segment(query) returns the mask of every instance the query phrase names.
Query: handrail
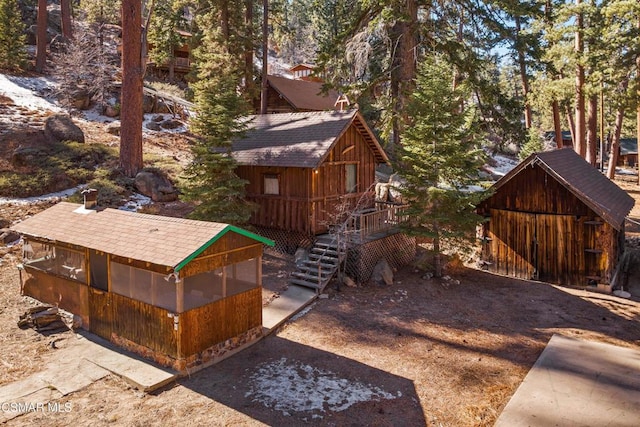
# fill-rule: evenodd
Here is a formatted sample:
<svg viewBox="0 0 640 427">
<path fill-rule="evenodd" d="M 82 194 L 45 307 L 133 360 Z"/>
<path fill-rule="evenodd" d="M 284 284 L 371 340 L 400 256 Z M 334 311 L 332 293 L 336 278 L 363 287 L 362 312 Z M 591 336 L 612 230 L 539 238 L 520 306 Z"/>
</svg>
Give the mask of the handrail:
<svg viewBox="0 0 640 427">
<path fill-rule="evenodd" d="M 349 217 L 346 224 L 346 231 L 359 234 L 361 239 L 370 235 L 386 231 L 398 225 L 405 220 L 405 216 L 403 212 L 407 205 L 392 205 L 391 207 L 367 211 L 356 212 Z"/>
</svg>

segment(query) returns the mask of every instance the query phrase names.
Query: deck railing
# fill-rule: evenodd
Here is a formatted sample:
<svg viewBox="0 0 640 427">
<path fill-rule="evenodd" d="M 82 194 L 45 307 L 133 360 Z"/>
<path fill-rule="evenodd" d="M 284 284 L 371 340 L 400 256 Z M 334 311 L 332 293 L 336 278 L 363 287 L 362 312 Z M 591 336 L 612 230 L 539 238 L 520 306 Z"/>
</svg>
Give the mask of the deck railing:
<svg viewBox="0 0 640 427">
<path fill-rule="evenodd" d="M 363 210 L 352 214 L 347 221 L 345 228 L 349 235 L 356 236 L 362 240 L 368 236 L 388 231 L 396 227 L 402 222 L 406 220 L 406 215 L 404 212 L 406 205 L 394 205 L 383 203 L 377 203 L 375 208 Z"/>
</svg>

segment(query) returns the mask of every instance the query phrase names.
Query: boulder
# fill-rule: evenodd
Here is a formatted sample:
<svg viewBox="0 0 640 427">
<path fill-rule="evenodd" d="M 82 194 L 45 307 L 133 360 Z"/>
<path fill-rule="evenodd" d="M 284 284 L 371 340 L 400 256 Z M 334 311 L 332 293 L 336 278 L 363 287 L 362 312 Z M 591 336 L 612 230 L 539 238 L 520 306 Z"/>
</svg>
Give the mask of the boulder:
<svg viewBox="0 0 640 427">
<path fill-rule="evenodd" d="M 2 229 L 10 227 L 11 223 L 12 222 L 8 219 L 0 217 L 0 229 Z"/>
<path fill-rule="evenodd" d="M 143 98 L 143 113 L 146 113 L 145 114 L 154 112 L 154 109 L 156 104 L 156 100 L 154 96 L 148 95 L 145 94 Z"/>
<path fill-rule="evenodd" d="M 163 115 L 159 114 L 152 116 L 152 121 L 155 122 L 161 122 L 165 120 Z"/>
<path fill-rule="evenodd" d="M 160 125 L 157 123 L 152 121 L 147 123 L 146 122 L 145 126 L 147 129 L 155 131 L 161 131 L 162 129 Z"/>
<path fill-rule="evenodd" d="M 38 157 L 42 155 L 42 151 L 40 149 L 32 147 L 24 147 L 20 146 L 14 150 L 12 154 L 11 161 L 12 165 L 17 167 L 26 166 L 32 163 Z"/>
<path fill-rule="evenodd" d="M 151 171 L 141 171 L 136 175 L 134 183 L 137 190 L 142 194 L 149 197 L 156 202 L 168 202 L 177 200 L 178 194 L 176 190 L 168 179 L 159 173 Z"/>
<path fill-rule="evenodd" d="M 116 106 L 108 104 L 104 107 L 104 109 L 103 114 L 108 117 L 115 118 L 113 117 L 118 117 L 120 113 L 120 108 Z"/>
<path fill-rule="evenodd" d="M 347 276 L 343 276 L 342 281 L 343 284 L 349 287 L 356 288 L 357 286 L 356 282 L 351 278 Z"/>
<path fill-rule="evenodd" d="M 371 278 L 374 282 L 389 285 L 393 285 L 393 270 L 385 259 L 383 258 L 379 260 L 374 268 Z"/>
<path fill-rule="evenodd" d="M 105 129 L 108 134 L 119 136 L 120 134 L 121 125 L 120 122 L 115 121 L 106 125 Z"/>
<path fill-rule="evenodd" d="M 70 98 L 71 104 L 74 108 L 81 110 L 86 110 L 90 108 L 91 102 L 91 97 L 88 90 L 82 87 L 78 87 L 69 94 Z"/>
<path fill-rule="evenodd" d="M 72 120 L 70 116 L 63 114 L 57 114 L 50 116 L 46 119 L 44 127 L 45 134 L 50 140 L 57 141 L 75 141 L 81 143 L 85 143 L 85 137 L 83 132 Z"/>
<path fill-rule="evenodd" d="M 7 244 L 14 242 L 20 239 L 20 234 L 12 230 L 7 228 L 2 228 L 4 229 L 0 229 L 0 242 L 1 242 L 6 245 Z"/>
<path fill-rule="evenodd" d="M 177 120 L 170 119 L 162 122 L 160 125 L 163 129 L 174 129 L 178 128 L 182 126 L 181 122 Z"/>
<path fill-rule="evenodd" d="M 294 259 L 295 263 L 298 267 L 302 265 L 304 260 L 308 259 L 308 253 L 306 249 L 301 247 L 297 249 L 294 255 Z"/>
</svg>

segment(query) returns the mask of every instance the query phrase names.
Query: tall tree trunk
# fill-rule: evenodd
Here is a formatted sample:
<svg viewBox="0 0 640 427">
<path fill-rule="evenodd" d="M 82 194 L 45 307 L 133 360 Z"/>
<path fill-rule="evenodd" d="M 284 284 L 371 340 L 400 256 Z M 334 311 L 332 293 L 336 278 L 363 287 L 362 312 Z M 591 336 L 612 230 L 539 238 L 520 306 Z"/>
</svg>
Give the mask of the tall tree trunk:
<svg viewBox="0 0 640 427">
<path fill-rule="evenodd" d="M 229 53 L 230 32 L 229 15 L 229 7 L 228 0 L 222 0 L 220 7 L 220 25 L 223 37 L 225 42 L 225 46 L 227 47 L 227 53 Z"/>
<path fill-rule="evenodd" d="M 417 69 L 416 54 L 415 50 L 417 43 L 417 0 L 408 0 L 400 3 L 400 10 L 396 11 L 397 17 L 391 31 L 393 41 L 395 45 L 394 54 L 392 61 L 391 82 L 392 112 L 393 146 L 400 146 L 400 137 L 403 130 L 403 124 L 406 118 L 406 107 L 407 101 L 414 87 Z"/>
<path fill-rule="evenodd" d="M 268 16 L 269 6 L 268 0 L 263 0 L 263 14 L 262 37 L 262 60 L 261 95 L 260 114 L 267 114 L 268 101 L 267 97 L 268 93 L 268 82 L 267 78 L 268 72 Z"/>
<path fill-rule="evenodd" d="M 562 131 L 561 120 L 559 102 L 555 99 L 552 103 L 553 119 L 554 125 L 555 139 L 557 148 L 563 148 L 564 144 L 562 136 Z"/>
<path fill-rule="evenodd" d="M 570 108 L 568 105 L 566 108 L 566 116 L 568 124 L 574 150 L 575 150 L 576 138 L 576 129 L 574 121 L 574 117 L 571 113 Z"/>
<path fill-rule="evenodd" d="M 596 151 L 597 143 L 598 117 L 597 113 L 598 111 L 598 98 L 597 94 L 594 94 L 589 97 L 588 109 L 587 126 L 586 151 L 586 155 L 585 160 L 595 167 L 596 162 L 597 149 Z"/>
<path fill-rule="evenodd" d="M 69 40 L 73 37 L 72 29 L 71 10 L 71 5 L 70 0 L 60 0 L 61 14 L 61 24 L 62 34 L 65 38 Z"/>
<path fill-rule="evenodd" d="M 435 236 L 433 240 L 434 262 L 434 277 L 438 278 L 442 277 L 442 260 L 440 244 L 439 231 L 439 226 L 437 222 L 434 225 Z"/>
<path fill-rule="evenodd" d="M 521 20 L 520 16 L 515 16 L 515 23 L 517 35 L 517 51 L 521 84 L 523 93 L 522 94 L 524 101 L 524 112 L 525 128 L 528 129 L 532 127 L 532 111 L 528 100 L 529 88 L 529 84 L 526 69 L 526 64 L 524 52 L 520 42 Z"/>
<path fill-rule="evenodd" d="M 36 44 L 36 49 L 35 72 L 42 73 L 46 64 L 47 34 L 48 21 L 47 0 L 38 0 L 37 21 Z"/>
<path fill-rule="evenodd" d="M 638 183 L 640 186 L 640 55 L 636 59 L 636 91 L 637 97 L 636 124 L 637 128 L 636 132 L 637 142 L 637 150 L 639 153 L 637 162 L 638 174 Z M 638 18 L 638 29 L 640 29 L 640 18 Z"/>
<path fill-rule="evenodd" d="M 121 12 L 122 16 L 122 64 L 121 113 L 120 166 L 126 176 L 134 177 L 143 166 L 142 151 L 142 122 L 143 74 L 141 33 L 142 19 L 141 4 L 140 0 L 123 0 Z"/>
<path fill-rule="evenodd" d="M 576 101 L 575 108 L 575 128 L 574 149 L 581 157 L 586 158 L 585 129 L 586 125 L 585 102 L 584 88 L 585 84 L 585 69 L 582 63 L 582 54 L 584 50 L 584 45 L 582 32 L 584 28 L 584 18 L 582 13 L 578 13 L 576 19 L 577 27 L 575 35 L 575 44 L 574 48 L 577 60 L 575 84 Z M 579 6 L 583 0 L 575 0 L 576 5 Z"/>
<path fill-rule="evenodd" d="M 253 9 L 254 5 L 253 0 L 245 0 L 245 35 L 244 58 L 244 80 L 245 92 L 249 99 L 253 99 L 256 94 L 253 79 L 253 72 L 254 44 L 253 21 Z"/>
<path fill-rule="evenodd" d="M 624 116 L 624 103 L 620 103 L 616 113 L 615 123 L 613 137 L 611 143 L 608 168 L 607 171 L 607 175 L 612 181 L 615 176 L 615 171 L 618 160 L 620 145 L 619 143 Z M 628 79 L 625 79 L 620 85 L 620 91 L 623 92 L 627 90 L 628 84 Z"/>
</svg>

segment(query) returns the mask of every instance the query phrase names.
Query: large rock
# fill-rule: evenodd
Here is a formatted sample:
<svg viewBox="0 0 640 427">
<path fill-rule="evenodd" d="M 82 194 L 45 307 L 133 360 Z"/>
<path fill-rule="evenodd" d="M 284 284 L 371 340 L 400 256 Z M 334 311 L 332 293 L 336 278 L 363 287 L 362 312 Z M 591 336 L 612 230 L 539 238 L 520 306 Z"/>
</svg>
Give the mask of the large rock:
<svg viewBox="0 0 640 427">
<path fill-rule="evenodd" d="M 10 229 L 4 228 L 0 230 L 0 241 L 4 244 L 8 244 L 16 241 L 20 239 L 20 234 Z"/>
<path fill-rule="evenodd" d="M 170 129 L 168 130 L 176 129 L 182 126 L 183 125 L 180 121 L 172 119 L 168 119 L 160 123 L 160 126 L 164 129 Z"/>
<path fill-rule="evenodd" d="M 146 123 L 145 126 L 147 129 L 155 131 L 161 131 L 162 129 L 160 125 L 157 123 L 152 121 Z"/>
<path fill-rule="evenodd" d="M 15 166 L 20 167 L 29 165 L 33 163 L 35 159 L 36 159 L 44 153 L 40 149 L 33 147 L 24 147 L 20 146 L 14 150 L 12 154 L 11 161 L 12 165 Z"/>
<path fill-rule="evenodd" d="M 149 197 L 156 202 L 168 202 L 177 200 L 178 194 L 176 190 L 167 178 L 158 173 L 150 171 L 140 171 L 135 178 L 135 187 L 140 193 Z"/>
<path fill-rule="evenodd" d="M 2 229 L 10 227 L 11 223 L 12 222 L 8 219 L 0 217 L 0 229 Z"/>
<path fill-rule="evenodd" d="M 156 100 L 154 96 L 149 95 L 145 94 L 143 98 L 143 113 L 146 113 L 145 114 L 154 112 L 154 109 L 156 104 Z"/>
<path fill-rule="evenodd" d="M 50 140 L 57 141 L 75 141 L 81 143 L 85 143 L 85 137 L 83 132 L 72 120 L 70 116 L 62 114 L 58 114 L 47 117 L 44 127 L 45 134 Z"/>
<path fill-rule="evenodd" d="M 383 258 L 379 260 L 374 268 L 371 279 L 372 280 L 377 283 L 383 283 L 387 285 L 393 285 L 393 270 L 385 259 Z"/>
<path fill-rule="evenodd" d="M 71 105 L 75 108 L 81 110 L 86 110 L 90 108 L 91 102 L 91 97 L 88 90 L 82 87 L 78 87 L 70 93 Z"/>
<path fill-rule="evenodd" d="M 118 136 L 120 135 L 121 125 L 119 121 L 115 121 L 106 125 L 105 129 L 107 133 Z"/>
</svg>

